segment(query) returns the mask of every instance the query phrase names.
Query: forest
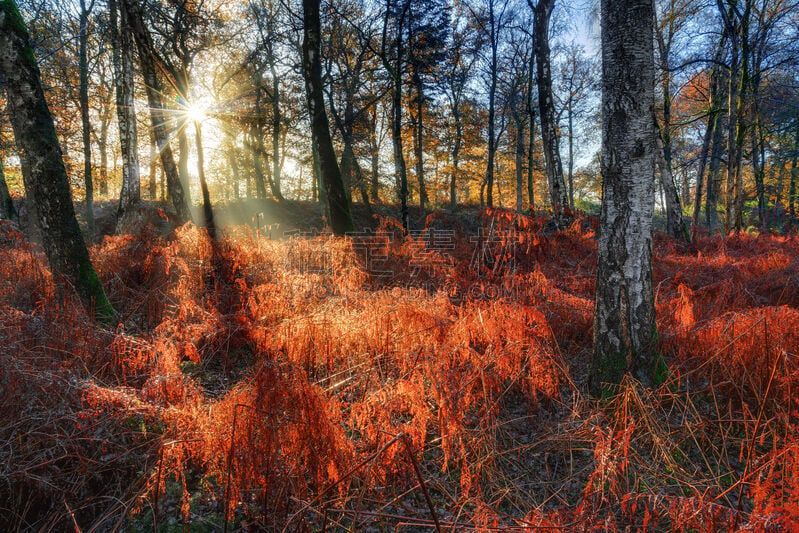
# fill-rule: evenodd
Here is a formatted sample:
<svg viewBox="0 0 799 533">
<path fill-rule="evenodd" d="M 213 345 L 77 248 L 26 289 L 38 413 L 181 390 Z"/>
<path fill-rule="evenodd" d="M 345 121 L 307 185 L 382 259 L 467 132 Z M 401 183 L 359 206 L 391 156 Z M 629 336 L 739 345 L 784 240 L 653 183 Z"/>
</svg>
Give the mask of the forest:
<svg viewBox="0 0 799 533">
<path fill-rule="evenodd" d="M 205 531 L 357 532 L 792 531 L 799 529 L 799 216 L 799 0 L 0 0 L 0 531 L 148 532 Z"/>
</svg>

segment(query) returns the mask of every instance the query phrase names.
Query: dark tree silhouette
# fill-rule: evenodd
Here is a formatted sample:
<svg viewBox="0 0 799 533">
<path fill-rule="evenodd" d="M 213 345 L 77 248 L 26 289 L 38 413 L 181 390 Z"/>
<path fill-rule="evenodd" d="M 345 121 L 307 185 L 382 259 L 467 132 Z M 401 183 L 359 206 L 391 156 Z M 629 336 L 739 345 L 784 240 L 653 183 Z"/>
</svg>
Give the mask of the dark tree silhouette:
<svg viewBox="0 0 799 533">
<path fill-rule="evenodd" d="M 303 0 L 303 38 L 302 49 L 303 69 L 311 127 L 313 151 L 318 159 L 319 168 L 328 203 L 331 227 L 336 235 L 344 235 L 354 229 L 348 196 L 346 192 L 332 143 L 323 95 L 323 85 L 321 73 L 320 42 L 321 44 L 320 0 Z"/>
</svg>

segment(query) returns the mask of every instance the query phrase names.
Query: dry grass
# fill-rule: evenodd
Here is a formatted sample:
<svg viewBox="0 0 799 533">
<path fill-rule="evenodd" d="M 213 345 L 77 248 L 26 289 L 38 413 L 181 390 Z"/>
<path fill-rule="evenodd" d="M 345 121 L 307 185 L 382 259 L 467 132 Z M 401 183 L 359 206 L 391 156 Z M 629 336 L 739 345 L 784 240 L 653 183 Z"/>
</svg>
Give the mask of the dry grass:
<svg viewBox="0 0 799 533">
<path fill-rule="evenodd" d="M 40 253 L 7 223 L 0 225 L 0 512 L 3 530 L 26 529 L 100 531 L 117 528 L 142 530 L 170 528 L 314 531 L 449 530 L 509 531 L 682 530 L 781 530 L 799 521 L 799 446 L 794 429 L 799 335 L 799 240 L 777 236 L 704 238 L 685 248 L 659 235 L 656 244 L 656 282 L 661 348 L 671 372 L 669 381 L 653 391 L 627 380 L 612 397 L 598 400 L 583 395 L 589 353 L 595 259 L 594 221 L 582 217 L 564 233 L 547 232 L 546 221 L 497 210 L 479 214 L 485 240 L 473 242 L 460 222 L 429 216 L 429 228 L 459 227 L 445 247 L 431 247 L 435 234 L 390 239 L 396 224 L 382 220 L 383 237 L 272 239 L 243 226 L 230 229 L 224 242 L 211 243 L 203 232 L 187 225 L 164 237 L 145 228 L 138 235 L 108 237 L 92 249 L 93 258 L 122 322 L 113 332 L 93 324 L 70 295 L 56 289 Z"/>
</svg>

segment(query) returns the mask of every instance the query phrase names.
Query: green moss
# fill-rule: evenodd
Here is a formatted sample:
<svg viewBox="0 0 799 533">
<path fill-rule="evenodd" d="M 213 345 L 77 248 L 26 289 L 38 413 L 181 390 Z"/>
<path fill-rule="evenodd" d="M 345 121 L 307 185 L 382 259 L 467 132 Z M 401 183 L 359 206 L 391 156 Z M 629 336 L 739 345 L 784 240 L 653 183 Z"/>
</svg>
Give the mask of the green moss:
<svg viewBox="0 0 799 533">
<path fill-rule="evenodd" d="M 108 299 L 100 282 L 92 263 L 87 259 L 80 261 L 79 281 L 79 290 L 86 298 L 94 303 L 95 313 L 95 318 L 102 323 L 109 323 L 113 321 L 116 313 Z"/>
<path fill-rule="evenodd" d="M 7 18 L 6 26 L 16 33 L 23 41 L 23 51 L 26 59 L 30 65 L 36 66 L 36 60 L 32 49 L 29 43 L 29 35 L 23 18 L 20 13 L 17 5 L 14 0 L 0 0 L 0 8 Z"/>
<path fill-rule="evenodd" d="M 670 378 L 670 374 L 668 366 L 663 357 L 659 352 L 656 357 L 655 368 L 653 379 L 653 385 L 660 385 L 666 382 Z"/>
</svg>

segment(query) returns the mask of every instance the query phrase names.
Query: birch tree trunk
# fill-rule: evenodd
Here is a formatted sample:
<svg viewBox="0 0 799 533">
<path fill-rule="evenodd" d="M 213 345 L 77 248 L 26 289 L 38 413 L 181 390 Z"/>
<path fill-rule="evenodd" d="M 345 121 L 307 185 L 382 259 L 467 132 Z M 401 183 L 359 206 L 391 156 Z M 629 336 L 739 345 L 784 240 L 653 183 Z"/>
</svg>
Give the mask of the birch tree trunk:
<svg viewBox="0 0 799 533">
<path fill-rule="evenodd" d="M 79 102 L 81 118 L 82 142 L 84 165 L 85 202 L 85 213 L 87 225 L 87 233 L 90 239 L 94 236 L 94 216 L 93 205 L 94 199 L 92 173 L 91 126 L 89 111 L 88 78 L 88 54 L 87 49 L 88 33 L 87 29 L 89 12 L 91 8 L 87 8 L 85 0 L 80 0 L 79 7 L 79 33 L 78 37 L 79 45 Z"/>
<path fill-rule="evenodd" d="M 107 298 L 93 266 L 75 215 L 68 178 L 54 124 L 44 96 L 39 69 L 31 47 L 28 32 L 14 0 L 5 0 L 0 3 L 0 74 L 4 78 L 9 114 L 21 160 L 26 191 L 35 208 L 36 222 L 41 234 L 43 247 L 55 279 L 59 283 L 65 281 L 75 289 L 87 311 L 102 320 L 110 320 L 115 313 Z"/>
<path fill-rule="evenodd" d="M 2 157 L 0 157 L 0 216 L 8 220 L 13 220 L 17 219 L 17 213 L 6 182 Z"/>
<path fill-rule="evenodd" d="M 657 150 L 656 161 L 659 168 L 659 176 L 664 195 L 667 223 L 667 231 L 673 238 L 687 241 L 690 240 L 690 235 L 685 224 L 682 214 L 682 209 L 679 194 L 674 179 L 670 163 L 667 155 L 670 151 L 665 146 L 663 142 L 661 133 L 657 132 L 656 136 Z"/>
<path fill-rule="evenodd" d="M 533 49 L 530 59 L 530 63 L 528 71 L 527 105 L 529 128 L 528 139 L 527 186 L 529 206 L 533 212 L 535 208 L 534 176 L 535 150 L 535 139 L 536 113 L 533 96 L 534 84 L 535 60 L 535 49 Z"/>
<path fill-rule="evenodd" d="M 140 201 L 140 173 L 137 148 L 138 142 L 136 115 L 134 101 L 133 48 L 130 34 L 126 29 L 128 25 L 125 9 L 120 11 L 117 0 L 109 0 L 108 5 L 111 35 L 113 69 L 118 127 L 122 160 L 122 187 L 120 195 L 120 211 L 125 212 Z M 154 176 L 151 168 L 150 198 L 155 200 Z"/>
<path fill-rule="evenodd" d="M 100 132 L 97 138 L 98 149 L 100 157 L 99 176 L 99 184 L 100 194 L 107 198 L 108 192 L 108 135 L 110 123 L 110 113 L 101 117 L 100 128 Z"/>
<path fill-rule="evenodd" d="M 377 127 L 377 106 L 375 103 L 371 118 L 371 126 L 368 138 L 369 137 L 371 162 L 371 197 L 374 202 L 379 202 L 378 192 L 379 186 L 379 171 L 380 149 L 380 144 L 378 140 Z"/>
<path fill-rule="evenodd" d="M 594 325 L 594 353 L 590 376 L 590 386 L 593 393 L 602 393 L 606 384 L 617 384 L 627 372 L 647 386 L 657 380 L 656 331 L 652 270 L 652 224 L 654 205 L 654 161 L 656 145 L 653 115 L 654 103 L 653 0 L 602 0 L 601 12 L 602 54 L 602 115 L 603 133 L 601 171 L 603 176 Z"/>
<path fill-rule="evenodd" d="M 497 24 L 494 7 L 494 0 L 488 0 L 489 14 L 489 34 L 491 50 L 488 120 L 488 130 L 487 165 L 484 183 L 486 188 L 486 203 L 488 207 L 493 207 L 493 191 L 495 164 L 496 141 L 495 124 L 495 106 L 498 71 L 498 45 Z M 481 193 L 481 205 L 483 202 L 483 196 Z"/>
<path fill-rule="evenodd" d="M 535 8 L 534 25 L 539 111 L 549 191 L 550 202 L 556 222 L 560 225 L 569 206 L 568 193 L 564 182 L 562 162 L 560 156 L 552 88 L 552 81 L 549 39 L 549 22 L 554 6 L 554 0 L 540 0 Z"/>
</svg>

